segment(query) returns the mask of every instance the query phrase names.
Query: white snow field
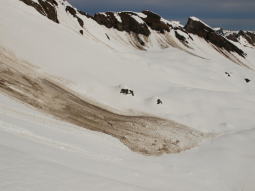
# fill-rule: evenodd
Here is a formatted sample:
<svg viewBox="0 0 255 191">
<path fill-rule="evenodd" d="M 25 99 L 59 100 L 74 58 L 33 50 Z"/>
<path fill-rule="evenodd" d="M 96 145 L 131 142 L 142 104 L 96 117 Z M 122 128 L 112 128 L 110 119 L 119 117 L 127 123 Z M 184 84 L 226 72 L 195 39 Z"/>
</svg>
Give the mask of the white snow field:
<svg viewBox="0 0 255 191">
<path fill-rule="evenodd" d="M 75 18 L 65 12 L 65 4 L 58 7 L 60 24 L 55 23 L 40 14 L 33 8 L 19 1 L 0 0 L 0 46 L 12 51 L 19 57 L 28 61 L 40 72 L 44 72 L 56 80 L 80 94 L 93 103 L 97 103 L 117 113 L 132 115 L 144 113 L 172 120 L 204 132 L 220 133 L 219 137 L 212 140 L 205 140 L 199 147 L 176 154 L 169 154 L 158 157 L 148 157 L 132 152 L 117 139 L 105 134 L 88 130 L 50 117 L 24 104 L 0 94 L 0 190 L 8 191 L 35 190 L 47 191 L 66 190 L 110 190 L 134 190 L 215 191 L 253 191 L 255 187 L 255 70 L 255 47 L 247 47 L 239 43 L 232 42 L 247 54 L 246 59 L 235 55 L 246 67 L 233 62 L 220 54 L 209 43 L 192 34 L 193 41 L 189 40 L 190 50 L 175 38 L 172 30 L 165 36 L 153 31 L 146 45 L 147 52 L 135 49 L 131 38 L 126 32 L 122 32 L 99 25 L 93 20 L 80 15 L 84 22 L 84 36 L 77 32 L 82 29 Z M 133 89 L 135 96 L 119 94 L 120 88 Z M 166 45 L 163 40 L 168 36 L 172 40 L 173 46 Z M 163 105 L 156 105 L 156 99 L 162 99 Z M 246 84 L 245 78 L 252 80 Z M 229 72 L 230 77 L 224 73 Z M 179 22 L 173 22 L 176 26 Z"/>
</svg>

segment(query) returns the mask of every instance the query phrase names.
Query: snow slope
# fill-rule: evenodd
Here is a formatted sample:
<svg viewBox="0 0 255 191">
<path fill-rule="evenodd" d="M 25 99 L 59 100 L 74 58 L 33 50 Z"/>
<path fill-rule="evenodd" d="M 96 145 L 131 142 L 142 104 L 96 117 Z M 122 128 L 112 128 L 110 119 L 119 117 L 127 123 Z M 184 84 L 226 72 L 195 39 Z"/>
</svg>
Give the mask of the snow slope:
<svg viewBox="0 0 255 191">
<path fill-rule="evenodd" d="M 86 189 L 91 190 L 192 190 L 218 190 L 222 191 L 239 190 L 253 190 L 254 186 L 254 149 L 254 129 L 247 130 L 222 136 L 214 140 L 205 142 L 198 148 L 175 155 L 166 155 L 162 157 L 147 157 L 130 152 L 127 148 L 119 146 L 119 142 L 115 139 L 103 134 L 86 130 L 56 121 L 46 116 L 36 113 L 28 108 L 9 99 L 2 95 L 0 100 L 5 101 L 5 105 L 1 104 L 0 111 L 1 122 L 0 123 L 0 149 L 1 155 L 0 159 L 1 177 L 0 188 L 4 190 L 82 190 Z M 26 116 L 34 116 L 29 118 Z"/>
<path fill-rule="evenodd" d="M 100 41 L 85 37 L 62 25 L 57 25 L 41 15 L 32 8 L 21 2 L 11 2 L 3 1 L 1 6 L 6 8 L 0 13 L 2 18 L 1 23 L 1 39 L 2 43 L 21 57 L 38 66 L 48 73 L 66 79 L 65 83 L 75 90 L 92 99 L 121 110 L 137 110 L 169 118 L 206 132 L 221 132 L 221 123 L 226 123 L 238 129 L 241 125 L 248 129 L 254 124 L 255 120 L 250 116 L 254 115 L 254 84 L 255 80 L 253 71 L 237 65 L 221 55 L 204 41 L 196 36 L 192 36 L 196 44 L 191 44 L 195 53 L 206 59 L 191 55 L 176 48 L 170 47 L 162 51 L 160 48 L 150 49 L 145 52 L 131 49 L 116 41 L 111 41 L 106 45 L 109 40 L 105 35 L 105 31 L 117 32 L 112 29 L 107 29 L 103 26 L 97 25 L 90 18 L 85 25 L 88 29 L 93 30 L 94 36 L 101 37 Z M 119 84 L 123 84 L 135 91 L 135 97 L 119 94 Z M 246 47 L 250 61 L 249 66 L 253 67 L 254 61 L 253 50 Z M 158 97 L 163 101 L 163 105 L 159 106 L 155 104 Z M 247 78 L 252 81 L 247 84 L 243 78 Z M 228 77 L 225 72 L 233 73 L 232 77 Z M 175 41 L 178 46 L 182 46 L 181 42 Z M 152 39 L 152 44 L 156 44 L 153 39 L 158 33 Z M 234 108 L 235 112 L 228 112 Z M 60 17 L 60 22 L 65 19 Z M 21 17 L 23 22 L 18 22 Z"/>
<path fill-rule="evenodd" d="M 114 29 L 109 29 L 82 15 L 78 16 L 84 20 L 84 29 L 79 25 L 78 21 L 65 11 L 65 7 L 59 6 L 59 18 L 60 24 L 56 24 L 40 14 L 34 9 L 19 1 L 0 0 L 0 41 L 1 45 L 13 51 L 21 58 L 40 68 L 70 88 L 81 94 L 90 100 L 99 102 L 116 112 L 132 115 L 136 113 L 147 113 L 174 120 L 204 132 L 214 132 L 223 135 L 217 139 L 206 141 L 198 148 L 175 155 L 166 155 L 162 157 L 146 157 L 133 153 L 116 139 L 100 133 L 88 131 L 72 125 L 62 123 L 15 102 L 1 94 L 0 117 L 0 147 L 1 151 L 0 164 L 1 168 L 0 179 L 0 189 L 7 190 L 82 190 L 87 187 L 91 190 L 198 190 L 252 190 L 255 186 L 253 181 L 255 174 L 254 164 L 255 92 L 255 77 L 254 73 L 255 63 L 254 49 L 250 48 L 238 43 L 234 43 L 247 54 L 246 59 L 235 56 L 252 69 L 237 64 L 223 56 L 204 40 L 195 35 L 190 34 L 193 40 L 186 38 L 191 48 L 188 48 L 175 37 L 174 31 L 170 31 L 166 36 L 151 30 L 151 35 L 146 46 L 147 51 L 141 51 L 134 48 L 132 37 L 125 32 L 120 32 Z M 127 87 L 135 91 L 135 97 L 120 94 L 120 87 Z M 163 105 L 156 105 L 157 99 L 162 99 Z M 84 30 L 84 36 L 79 33 L 80 29 Z M 251 79 L 249 83 L 245 83 L 245 78 Z M 166 43 L 170 38 L 172 46 Z M 230 77 L 224 73 L 229 72 Z M 177 32 L 185 36 L 181 31 Z M 105 34 L 109 35 L 110 41 Z"/>
</svg>

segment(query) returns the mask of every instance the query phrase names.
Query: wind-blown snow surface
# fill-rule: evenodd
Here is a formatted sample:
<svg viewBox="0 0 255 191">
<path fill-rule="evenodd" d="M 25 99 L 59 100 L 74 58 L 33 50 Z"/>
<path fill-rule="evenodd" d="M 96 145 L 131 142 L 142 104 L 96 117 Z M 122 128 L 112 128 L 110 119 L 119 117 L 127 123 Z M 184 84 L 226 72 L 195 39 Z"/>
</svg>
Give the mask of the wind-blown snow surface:
<svg viewBox="0 0 255 191">
<path fill-rule="evenodd" d="M 84 36 L 79 34 L 80 27 L 77 21 L 68 16 L 63 9 L 63 14 L 58 16 L 61 24 L 56 24 L 23 3 L 18 1 L 0 0 L 0 40 L 2 45 L 11 49 L 19 56 L 26 59 L 50 74 L 56 76 L 70 87 L 91 99 L 95 100 L 112 107 L 118 112 L 129 113 L 129 110 L 144 112 L 175 120 L 179 122 L 205 132 L 214 132 L 223 134 L 219 138 L 205 142 L 198 148 L 175 155 L 167 155 L 157 158 L 142 156 L 131 152 L 117 140 L 103 134 L 82 130 L 69 124 L 63 124 L 52 119 L 13 101 L 1 95 L 0 120 L 0 169 L 0 190 L 160 190 L 253 190 L 255 186 L 254 180 L 255 174 L 254 154 L 255 144 L 255 76 L 253 71 L 232 62 L 222 56 L 204 41 L 193 35 L 196 44 L 192 44 L 193 50 L 188 50 L 201 57 L 195 57 L 188 53 L 172 47 L 162 50 L 155 45 L 159 35 L 152 31 L 150 46 L 147 52 L 136 51 L 126 43 L 127 35 L 123 32 L 117 32 L 99 25 L 91 19 L 86 19 Z M 255 59 L 254 49 L 247 48 L 237 43 L 248 55 L 247 60 L 241 60 L 254 69 Z M 134 90 L 135 96 L 125 96 L 119 93 L 119 84 Z M 163 105 L 155 105 L 158 98 L 162 100 Z M 106 38 L 105 32 L 111 37 L 110 41 Z M 184 48 L 181 42 L 175 41 L 179 46 Z M 245 83 L 245 78 L 251 79 L 249 83 Z M 230 73 L 230 77 L 224 73 Z M 19 111 L 24 112 L 21 116 Z"/>
</svg>

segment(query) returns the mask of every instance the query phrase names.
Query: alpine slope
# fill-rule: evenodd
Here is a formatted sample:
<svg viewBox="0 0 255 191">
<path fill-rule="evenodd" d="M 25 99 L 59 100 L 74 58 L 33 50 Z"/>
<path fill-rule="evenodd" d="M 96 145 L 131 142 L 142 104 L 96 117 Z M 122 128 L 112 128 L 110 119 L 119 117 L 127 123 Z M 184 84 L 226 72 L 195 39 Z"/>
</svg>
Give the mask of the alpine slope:
<svg viewBox="0 0 255 191">
<path fill-rule="evenodd" d="M 130 11 L 97 13 L 92 16 L 74 7 L 65 0 L 21 0 L 17 1 L 1 0 L 0 5 L 0 158 L 0 190 L 171 190 L 219 190 L 226 191 L 253 190 L 255 186 L 254 180 L 255 172 L 255 137 L 255 33 L 251 31 L 231 31 L 220 28 L 213 28 L 192 15 L 184 26 L 177 21 L 170 21 L 153 12 L 146 10 L 139 13 Z"/>
</svg>

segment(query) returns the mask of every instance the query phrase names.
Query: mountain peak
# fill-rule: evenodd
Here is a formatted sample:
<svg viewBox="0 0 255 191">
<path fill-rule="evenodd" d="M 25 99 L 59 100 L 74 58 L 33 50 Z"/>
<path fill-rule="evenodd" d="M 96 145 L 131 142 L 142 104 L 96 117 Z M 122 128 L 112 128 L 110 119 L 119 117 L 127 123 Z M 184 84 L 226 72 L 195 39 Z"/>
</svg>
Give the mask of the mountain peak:
<svg viewBox="0 0 255 191">
<path fill-rule="evenodd" d="M 188 32 L 198 36 L 204 39 L 208 42 L 212 43 L 218 51 L 221 51 L 222 48 L 228 51 L 229 52 L 235 52 L 244 58 L 246 54 L 240 49 L 230 42 L 220 35 L 215 32 L 212 28 L 200 20 L 195 17 L 190 17 L 187 23 L 184 28 Z"/>
<path fill-rule="evenodd" d="M 245 53 L 229 41 L 217 33 L 208 25 L 196 17 L 192 16 L 189 18 L 187 23 L 184 28 L 179 22 L 169 21 L 163 18 L 158 14 L 148 10 L 145 10 L 139 13 L 130 11 L 116 12 L 102 12 L 96 13 L 92 16 L 75 8 L 66 1 L 44 0 L 19 0 L 30 6 L 34 7 L 37 11 L 51 20 L 57 23 L 61 22 L 66 23 L 66 19 L 71 19 L 73 23 L 78 23 L 79 26 L 76 27 L 76 33 L 84 35 L 86 19 L 92 19 L 98 24 L 110 29 L 115 29 L 121 32 L 126 32 L 132 40 L 129 43 L 136 48 L 141 50 L 145 50 L 148 43 L 148 38 L 152 33 L 155 34 L 165 35 L 164 40 L 158 40 L 156 36 L 157 45 L 163 49 L 167 48 L 174 45 L 176 47 L 181 48 L 178 44 L 171 42 L 174 40 L 169 37 L 171 30 L 174 30 L 175 39 L 183 44 L 186 48 L 193 49 L 188 45 L 190 40 L 194 41 L 190 34 L 194 34 L 204 39 L 209 43 L 213 44 L 215 49 L 220 52 L 224 52 L 222 49 L 239 54 L 241 57 L 245 58 Z M 254 34 L 250 33 L 248 34 L 241 34 L 250 44 L 252 42 L 252 38 L 254 38 Z M 107 38 L 110 40 L 110 36 L 106 34 Z M 63 11 L 64 9 L 67 14 L 66 16 Z M 229 39 L 234 41 L 234 37 Z"/>
</svg>

